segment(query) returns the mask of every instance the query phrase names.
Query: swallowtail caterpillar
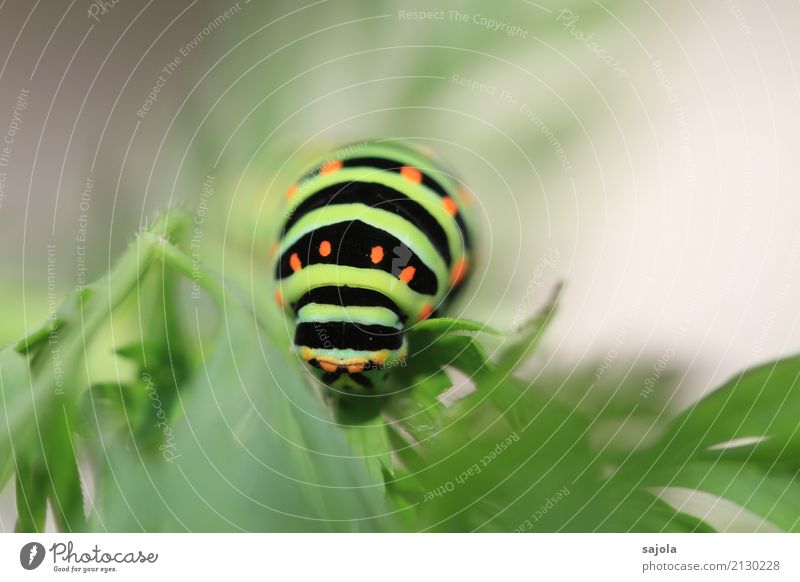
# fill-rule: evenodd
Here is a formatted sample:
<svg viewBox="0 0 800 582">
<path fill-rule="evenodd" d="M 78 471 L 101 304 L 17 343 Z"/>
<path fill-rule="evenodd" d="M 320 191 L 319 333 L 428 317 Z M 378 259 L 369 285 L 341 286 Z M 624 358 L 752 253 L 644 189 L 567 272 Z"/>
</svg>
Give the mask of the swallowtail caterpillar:
<svg viewBox="0 0 800 582">
<path fill-rule="evenodd" d="M 409 349 L 404 331 L 416 323 L 439 313 L 463 284 L 471 268 L 470 192 L 439 165 L 431 155 L 408 146 L 390 142 L 367 142 L 344 147 L 316 162 L 287 192 L 288 208 L 275 258 L 276 299 L 295 321 L 294 348 L 302 359 L 323 372 L 322 380 L 330 385 L 373 391 L 379 370 L 387 370 L 405 361 Z"/>
</svg>

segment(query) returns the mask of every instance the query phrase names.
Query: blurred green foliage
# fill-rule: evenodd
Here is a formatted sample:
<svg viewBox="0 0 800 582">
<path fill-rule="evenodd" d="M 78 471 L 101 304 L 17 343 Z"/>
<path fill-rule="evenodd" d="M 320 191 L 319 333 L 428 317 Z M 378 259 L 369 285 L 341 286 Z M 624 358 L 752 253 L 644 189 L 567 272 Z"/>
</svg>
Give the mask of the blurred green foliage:
<svg viewBox="0 0 800 582">
<path fill-rule="evenodd" d="M 791 358 L 746 371 L 677 416 L 669 407 L 667 377 L 652 398 L 640 396 L 645 370 L 637 367 L 624 377 L 598 376 L 595 366 L 580 366 L 559 378 L 523 371 L 557 310 L 557 295 L 517 334 L 505 334 L 462 319 L 435 319 L 413 328 L 409 364 L 390 375 L 390 396 L 338 398 L 320 388 L 291 352 L 287 324 L 275 305 L 263 260 L 279 226 L 280 193 L 300 172 L 297 151 L 368 137 L 418 137 L 434 143 L 469 173 L 476 164 L 464 143 L 500 151 L 496 176 L 476 171 L 465 178 L 478 191 L 512 194 L 521 214 L 531 215 L 530 236 L 546 237 L 544 198 L 530 176 L 545 179 L 561 171 L 557 154 L 539 130 L 512 109 L 498 109 L 510 120 L 500 128 L 462 122 L 467 116 L 485 111 L 487 103 L 451 81 L 453 73 L 508 90 L 520 101 L 534 104 L 563 145 L 609 114 L 605 97 L 613 95 L 620 78 L 554 21 L 559 9 L 575 10 L 583 30 L 603 30 L 625 3 L 576 1 L 540 8 L 524 2 L 492 6 L 497 20 L 523 24 L 531 36 L 527 44 L 479 26 L 449 21 L 436 27 L 399 19 L 398 10 L 426 9 L 424 3 L 318 3 L 312 11 L 289 2 L 249 3 L 248 16 L 215 35 L 227 58 L 203 69 L 201 80 L 169 124 L 164 155 L 151 172 L 190 199 L 208 173 L 217 191 L 202 216 L 172 209 L 139 235 L 102 279 L 69 295 L 41 328 L 0 352 L 0 486 L 15 481 L 19 531 L 43 531 L 49 505 L 61 531 L 713 531 L 713 516 L 666 504 L 660 492 L 677 487 L 706 492 L 734 503 L 778 529 L 796 532 L 800 519 L 800 451 L 796 417 L 800 360 Z M 9 343 L 25 333 L 19 313 L 5 318 L 0 337 Z M 580 73 L 547 66 L 560 50 L 585 66 Z M 494 199 L 486 205 L 488 222 L 504 225 L 508 208 Z M 475 0 L 442 5 L 471 15 L 488 9 Z M 489 280 L 506 281 L 508 267 L 497 261 L 486 265 Z M 33 289 L 24 297 L 30 311 L 45 313 L 45 300 Z M 202 264 L 195 259 L 194 228 L 201 228 Z M 331 97 L 298 107 L 298 94 Z M 517 53 L 525 56 L 526 72 L 515 66 Z M 614 47 L 614 34 L 606 34 L 603 46 Z"/>
<path fill-rule="evenodd" d="M 795 532 L 800 522 L 796 409 L 800 358 L 792 358 L 745 372 L 676 417 L 642 414 L 656 438 L 608 439 L 596 427 L 610 421 L 618 434 L 636 413 L 640 396 L 619 383 L 602 408 L 574 397 L 597 380 L 576 374 L 553 391 L 552 379 L 529 380 L 519 374 L 557 310 L 557 294 L 517 336 L 507 337 L 478 323 L 446 318 L 429 320 L 409 331 L 409 363 L 388 378 L 390 395 L 375 397 L 338 396 L 314 387 L 310 376 L 267 322 L 281 318 L 273 305 L 262 314 L 235 285 L 193 265 L 185 251 L 188 215 L 173 210 L 140 235 L 106 277 L 67 298 L 55 316 L 38 331 L 0 352 L 2 480 L 16 479 L 19 531 L 42 531 L 49 503 L 60 530 L 180 531 L 714 531 L 706 516 L 682 513 L 659 498 L 662 488 L 681 487 L 704 491 L 729 500 L 780 529 Z M 187 275 L 213 301 L 186 309 Z M 473 385 L 459 395 L 441 396 L 454 388 L 454 370 Z M 87 365 L 93 352 L 118 371 L 113 382 L 102 365 Z M 491 359 L 482 345 L 500 337 L 502 343 Z M 762 436 L 738 446 L 736 438 Z"/>
</svg>

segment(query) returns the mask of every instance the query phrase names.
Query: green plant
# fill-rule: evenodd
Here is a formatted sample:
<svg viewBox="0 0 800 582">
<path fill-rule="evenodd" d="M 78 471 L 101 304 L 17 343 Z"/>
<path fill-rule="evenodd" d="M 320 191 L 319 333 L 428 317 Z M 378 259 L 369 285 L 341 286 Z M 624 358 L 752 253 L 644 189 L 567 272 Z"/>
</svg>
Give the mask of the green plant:
<svg viewBox="0 0 800 582">
<path fill-rule="evenodd" d="M 800 529 L 800 452 L 795 411 L 800 407 L 800 358 L 789 358 L 745 372 L 670 420 L 657 398 L 645 404 L 618 382 L 604 401 L 590 402 L 592 378 L 574 375 L 567 379 L 527 378 L 519 366 L 530 358 L 557 309 L 558 289 L 549 303 L 520 333 L 510 337 L 471 321 L 442 318 L 426 321 L 409 332 L 411 351 L 407 366 L 393 370 L 391 396 L 337 398 L 314 386 L 307 371 L 292 357 L 277 308 L 258 299 L 267 292 L 258 287 L 249 299 L 234 275 L 219 278 L 187 252 L 189 214 L 173 209 L 139 235 L 105 277 L 69 295 L 43 327 L 0 352 L 0 484 L 16 479 L 18 531 L 43 531 L 48 503 L 60 530 L 190 531 L 713 531 L 711 515 L 682 513 L 659 498 L 664 488 L 677 487 L 706 492 L 733 502 L 781 531 Z M 451 403 L 441 395 L 453 388 L 453 369 L 475 389 Z"/>
</svg>

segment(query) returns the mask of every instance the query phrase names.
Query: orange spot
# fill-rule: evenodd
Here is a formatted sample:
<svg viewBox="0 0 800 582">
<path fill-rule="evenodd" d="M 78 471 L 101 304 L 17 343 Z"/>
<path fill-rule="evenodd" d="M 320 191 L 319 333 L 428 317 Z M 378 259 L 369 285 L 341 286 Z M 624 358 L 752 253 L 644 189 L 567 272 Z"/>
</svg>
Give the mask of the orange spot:
<svg viewBox="0 0 800 582">
<path fill-rule="evenodd" d="M 474 201 L 474 196 L 472 192 L 466 187 L 462 186 L 459 190 L 459 193 L 462 199 L 466 204 L 471 205 Z"/>
<path fill-rule="evenodd" d="M 418 317 L 418 321 L 422 321 L 426 319 L 431 315 L 433 311 L 433 307 L 429 304 L 425 304 L 422 308 L 420 312 Z"/>
<path fill-rule="evenodd" d="M 327 372 L 336 372 L 338 368 L 338 366 L 334 363 L 327 361 L 319 361 L 320 368 Z"/>
<path fill-rule="evenodd" d="M 468 262 L 465 256 L 455 264 L 451 272 L 451 282 L 454 286 L 459 284 L 463 280 L 467 273 L 468 269 Z"/>
<path fill-rule="evenodd" d="M 268 257 L 270 260 L 274 258 L 279 248 L 279 244 L 276 242 L 274 242 L 270 244 L 268 251 Z"/>
<path fill-rule="evenodd" d="M 373 264 L 379 264 L 383 260 L 384 256 L 384 251 L 382 246 L 374 246 L 371 250 L 370 259 Z"/>
<path fill-rule="evenodd" d="M 330 174 L 335 172 L 342 168 L 343 164 L 342 160 L 336 160 L 327 162 L 321 166 L 320 170 L 320 174 L 323 175 Z"/>
<path fill-rule="evenodd" d="M 422 175 L 420 171 L 415 168 L 408 166 L 403 166 L 401 169 L 401 175 L 408 180 L 413 183 L 421 183 L 422 179 Z"/>
<path fill-rule="evenodd" d="M 362 372 L 364 368 L 365 364 L 364 362 L 359 362 L 347 365 L 347 370 L 349 374 L 354 374 Z"/>
<path fill-rule="evenodd" d="M 446 212 L 452 216 L 454 216 L 458 211 L 457 205 L 452 198 L 448 197 L 444 197 L 442 200 L 443 206 Z"/>
<path fill-rule="evenodd" d="M 276 290 L 275 293 L 275 297 L 276 301 L 281 308 L 285 307 L 284 306 L 284 301 L 281 293 L 280 290 Z"/>
<path fill-rule="evenodd" d="M 325 240 L 320 243 L 319 248 L 319 254 L 325 258 L 331 254 L 331 242 Z"/>
<path fill-rule="evenodd" d="M 408 284 L 413 278 L 415 274 L 416 269 L 412 266 L 406 266 L 401 272 L 399 278 L 402 281 Z"/>
<path fill-rule="evenodd" d="M 286 192 L 285 197 L 289 200 L 294 197 L 294 196 L 297 192 L 298 188 L 297 184 L 292 184 Z"/>
<path fill-rule="evenodd" d="M 298 271 L 302 268 L 302 264 L 299 257 L 297 253 L 293 253 L 290 257 L 290 266 L 294 272 Z"/>
</svg>

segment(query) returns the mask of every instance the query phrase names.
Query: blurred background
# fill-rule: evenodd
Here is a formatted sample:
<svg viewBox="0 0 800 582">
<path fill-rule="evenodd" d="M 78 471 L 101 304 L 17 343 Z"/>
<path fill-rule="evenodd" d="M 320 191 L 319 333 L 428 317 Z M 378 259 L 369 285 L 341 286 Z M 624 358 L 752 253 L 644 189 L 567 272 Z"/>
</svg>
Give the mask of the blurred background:
<svg viewBox="0 0 800 582">
<path fill-rule="evenodd" d="M 319 150 L 369 138 L 404 138 L 432 148 L 475 193 L 481 266 L 454 312 L 511 331 L 534 314 L 560 280 L 566 284 L 559 314 L 533 367 L 560 374 L 588 367 L 598 378 L 638 367 L 650 372 L 646 389 L 658 390 L 661 378 L 672 375 L 667 398 L 682 407 L 737 371 L 799 350 L 800 234 L 800 121 L 799 40 L 792 26 L 800 17 L 800 5 L 741 0 L 700 3 L 677 1 L 455 2 L 323 0 L 306 4 L 286 1 L 51 2 L 8 0 L 0 4 L 0 150 L 0 340 L 6 344 L 39 325 L 67 292 L 105 273 L 114 258 L 158 210 L 181 203 L 194 207 L 203 199 L 203 184 L 211 178 L 214 196 L 205 200 L 226 231 L 224 240 L 265 250 L 285 189 Z M 0 531 L 13 530 L 11 485 L 3 492 Z"/>
</svg>

